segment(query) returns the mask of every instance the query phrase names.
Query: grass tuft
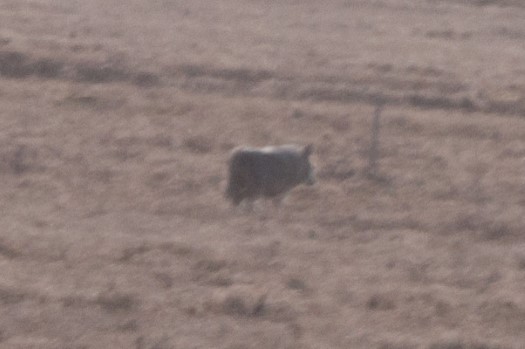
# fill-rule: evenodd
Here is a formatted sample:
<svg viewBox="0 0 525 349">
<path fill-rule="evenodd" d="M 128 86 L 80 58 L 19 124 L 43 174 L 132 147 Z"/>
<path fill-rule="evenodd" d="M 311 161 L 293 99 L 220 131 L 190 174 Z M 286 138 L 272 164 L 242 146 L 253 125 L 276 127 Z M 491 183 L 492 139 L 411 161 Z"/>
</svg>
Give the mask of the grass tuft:
<svg viewBox="0 0 525 349">
<path fill-rule="evenodd" d="M 110 312 L 129 311 L 138 306 L 139 302 L 132 296 L 128 294 L 118 293 L 108 293 L 106 294 L 100 294 L 95 301 L 95 305 L 96 304 L 106 311 Z"/>
<path fill-rule="evenodd" d="M 395 305 L 394 301 L 385 295 L 377 294 L 373 294 L 375 295 L 370 296 L 366 304 L 367 308 L 371 310 L 381 310 L 383 311 L 395 309 Z"/>
<path fill-rule="evenodd" d="M 201 136 L 195 136 L 187 138 L 183 141 L 183 146 L 189 150 L 190 151 L 197 154 L 205 154 L 210 152 L 214 149 L 213 148 L 211 141 L 205 137 Z"/>
<path fill-rule="evenodd" d="M 92 63 L 89 62 L 85 63 L 77 64 L 75 68 L 76 76 L 78 81 L 90 83 L 99 83 L 120 82 L 129 79 L 130 75 L 127 69 L 120 67 L 116 67 L 109 65 L 99 65 Z"/>
</svg>

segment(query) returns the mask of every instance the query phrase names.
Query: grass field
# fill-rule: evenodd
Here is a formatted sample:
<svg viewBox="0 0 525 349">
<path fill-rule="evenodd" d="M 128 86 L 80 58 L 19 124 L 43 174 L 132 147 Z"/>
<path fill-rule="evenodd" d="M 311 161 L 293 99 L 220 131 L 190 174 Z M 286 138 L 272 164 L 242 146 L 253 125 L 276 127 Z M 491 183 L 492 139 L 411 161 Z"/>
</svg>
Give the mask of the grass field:
<svg viewBox="0 0 525 349">
<path fill-rule="evenodd" d="M 226 348 L 525 349 L 525 45 L 525 4 L 520 0 L 284 0 L 280 1 L 76 0 L 0 0 L 0 264 L 0 348 L 60 349 L 129 348 L 137 349 Z M 234 210 L 224 197 L 229 153 L 237 145 L 259 146 L 284 143 L 315 144 L 313 159 L 318 179 L 316 186 L 295 188 L 279 209 L 260 201 L 253 212 Z M 381 118 L 377 176 L 367 174 L 373 113 L 378 102 L 385 102 Z"/>
</svg>

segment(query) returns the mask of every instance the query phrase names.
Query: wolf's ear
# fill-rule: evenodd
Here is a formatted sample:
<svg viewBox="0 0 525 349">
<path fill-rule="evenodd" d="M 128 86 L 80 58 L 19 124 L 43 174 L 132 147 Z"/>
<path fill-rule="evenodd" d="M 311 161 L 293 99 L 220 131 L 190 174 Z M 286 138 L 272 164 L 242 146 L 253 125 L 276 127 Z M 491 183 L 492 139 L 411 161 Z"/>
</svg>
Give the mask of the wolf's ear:
<svg viewBox="0 0 525 349">
<path fill-rule="evenodd" d="M 312 144 L 308 144 L 308 145 L 304 147 L 303 152 L 303 157 L 309 157 L 313 152 L 313 146 Z"/>
</svg>

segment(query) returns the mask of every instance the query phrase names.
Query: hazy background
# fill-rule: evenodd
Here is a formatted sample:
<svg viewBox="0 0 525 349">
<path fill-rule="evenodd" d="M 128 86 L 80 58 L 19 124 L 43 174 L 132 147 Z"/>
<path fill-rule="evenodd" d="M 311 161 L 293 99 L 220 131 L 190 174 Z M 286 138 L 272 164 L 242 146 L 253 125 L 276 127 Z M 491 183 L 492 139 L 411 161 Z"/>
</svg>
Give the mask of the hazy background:
<svg viewBox="0 0 525 349">
<path fill-rule="evenodd" d="M 123 348 L 146 349 L 187 348 L 229 348 L 519 349 L 525 344 L 525 139 L 525 3 L 518 0 L 418 0 L 274 1 L 0 0 L 0 348 Z M 278 210 L 262 202 L 253 214 L 234 211 L 223 197 L 229 151 L 242 143 L 258 146 L 285 143 L 314 144 L 318 183 L 313 187 L 297 187 Z M 378 99 L 386 102 L 381 118 L 379 177 L 366 176 L 373 110 Z"/>
</svg>

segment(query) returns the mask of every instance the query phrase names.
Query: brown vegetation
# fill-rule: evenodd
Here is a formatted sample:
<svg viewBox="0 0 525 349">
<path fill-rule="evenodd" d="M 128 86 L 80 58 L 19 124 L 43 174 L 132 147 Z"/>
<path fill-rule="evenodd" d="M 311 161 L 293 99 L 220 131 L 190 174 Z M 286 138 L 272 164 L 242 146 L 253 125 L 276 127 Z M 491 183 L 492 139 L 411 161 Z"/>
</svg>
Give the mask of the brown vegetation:
<svg viewBox="0 0 525 349">
<path fill-rule="evenodd" d="M 0 178 L 1 231 L 0 236 L 0 348 L 230 348 L 519 349 L 525 342 L 525 241 L 524 228 L 525 80 L 523 3 L 518 0 L 435 0 L 225 1 L 19 1 L 0 2 Z M 260 203 L 251 214 L 234 210 L 224 198 L 228 153 L 237 145 L 259 146 L 284 143 L 314 144 L 318 185 L 294 189 L 279 208 Z M 385 103 L 376 136 L 370 134 L 377 101 Z M 375 176 L 368 175 L 372 160 Z"/>
</svg>

